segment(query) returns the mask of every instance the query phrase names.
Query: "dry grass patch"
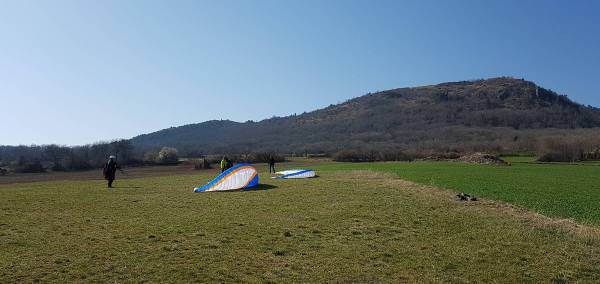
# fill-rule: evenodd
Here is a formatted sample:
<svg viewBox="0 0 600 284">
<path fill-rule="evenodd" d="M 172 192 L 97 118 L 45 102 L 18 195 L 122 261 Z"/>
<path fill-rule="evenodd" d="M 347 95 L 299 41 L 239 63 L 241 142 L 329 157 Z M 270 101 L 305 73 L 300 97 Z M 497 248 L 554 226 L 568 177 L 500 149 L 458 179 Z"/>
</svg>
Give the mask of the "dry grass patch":
<svg viewBox="0 0 600 284">
<path fill-rule="evenodd" d="M 577 236 L 591 239 L 600 240 L 600 228 L 579 223 L 573 219 L 550 217 L 537 213 L 522 207 L 499 201 L 496 201 L 478 197 L 478 201 L 458 201 L 456 197 L 458 193 L 435 187 L 418 184 L 413 182 L 401 179 L 392 173 L 379 171 L 365 170 L 357 170 L 346 172 L 336 172 L 334 175 L 337 180 L 372 181 L 377 181 L 382 187 L 399 188 L 416 192 L 420 198 L 431 198 L 439 200 L 443 202 L 454 204 L 450 209 L 457 212 L 480 214 L 492 214 L 499 217 L 508 217 L 517 219 L 532 226 L 548 229 L 558 230 L 569 233 L 576 234 Z"/>
</svg>

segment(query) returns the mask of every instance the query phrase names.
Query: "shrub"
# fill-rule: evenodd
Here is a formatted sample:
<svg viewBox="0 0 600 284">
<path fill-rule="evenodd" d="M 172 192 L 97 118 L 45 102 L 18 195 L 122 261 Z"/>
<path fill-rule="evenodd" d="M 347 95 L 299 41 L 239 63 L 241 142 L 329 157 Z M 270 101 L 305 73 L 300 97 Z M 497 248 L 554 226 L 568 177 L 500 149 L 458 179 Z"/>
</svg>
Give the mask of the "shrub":
<svg viewBox="0 0 600 284">
<path fill-rule="evenodd" d="M 207 159 L 201 158 L 203 159 L 191 159 L 184 162 L 185 166 L 186 165 L 192 166 L 194 170 L 204 170 L 209 169 L 211 168 L 210 164 Z"/>
<path fill-rule="evenodd" d="M 152 164 L 156 163 L 158 157 L 158 153 L 154 151 L 148 151 L 150 152 L 146 152 L 143 157 L 143 162 L 148 164 Z"/>
<path fill-rule="evenodd" d="M 177 164 L 179 159 L 178 157 L 178 153 L 177 149 L 169 147 L 163 147 L 159 152 L 156 159 L 156 162 L 160 164 Z"/>
<path fill-rule="evenodd" d="M 38 160 L 36 160 L 32 162 L 22 162 L 17 165 L 14 167 L 14 171 L 18 173 L 38 173 L 45 172 L 46 170 L 43 166 L 41 162 Z"/>
<path fill-rule="evenodd" d="M 410 161 L 414 159 L 412 156 L 402 151 L 385 149 L 383 150 L 343 150 L 335 153 L 332 157 L 334 161 L 341 162 L 364 162 L 387 161 Z"/>
<path fill-rule="evenodd" d="M 277 154 L 273 154 L 265 152 L 261 152 L 259 153 L 251 153 L 249 154 L 241 155 L 234 160 L 235 162 L 254 163 L 267 163 L 269 162 L 271 157 L 273 157 L 275 161 L 275 162 L 279 163 L 281 162 L 285 162 L 285 158 L 281 155 Z"/>
<path fill-rule="evenodd" d="M 63 160 L 61 164 L 65 169 L 74 171 L 81 170 L 88 170 L 93 168 L 89 161 L 77 155 L 71 155 Z"/>
<path fill-rule="evenodd" d="M 586 151 L 586 146 L 584 141 L 576 138 L 556 137 L 551 137 L 543 140 L 543 141 L 538 150 L 538 161 L 545 162 L 573 162 L 585 159 L 584 154 Z"/>
<path fill-rule="evenodd" d="M 58 162 L 60 163 L 55 163 L 51 168 L 52 171 L 64 171 L 68 170 L 62 165 L 62 163 Z"/>
<path fill-rule="evenodd" d="M 216 155 L 206 156 L 205 158 L 208 162 L 210 164 L 220 164 L 222 157 L 223 156 Z"/>
<path fill-rule="evenodd" d="M 244 154 L 238 155 L 239 154 L 227 155 L 211 155 L 206 157 L 207 161 L 211 164 L 220 164 L 222 158 L 225 156 L 231 161 L 235 163 L 268 163 L 272 155 L 277 163 L 284 162 L 286 161 L 284 156 L 279 154 L 275 154 L 266 152 L 257 152 L 255 153 Z"/>
<path fill-rule="evenodd" d="M 375 161 L 373 158 L 364 152 L 357 150 L 343 150 L 335 153 L 332 157 L 334 161 L 341 162 L 371 162 Z"/>
<path fill-rule="evenodd" d="M 585 159 L 588 160 L 600 160 L 600 148 L 598 148 L 594 150 L 587 153 L 585 153 Z"/>
</svg>

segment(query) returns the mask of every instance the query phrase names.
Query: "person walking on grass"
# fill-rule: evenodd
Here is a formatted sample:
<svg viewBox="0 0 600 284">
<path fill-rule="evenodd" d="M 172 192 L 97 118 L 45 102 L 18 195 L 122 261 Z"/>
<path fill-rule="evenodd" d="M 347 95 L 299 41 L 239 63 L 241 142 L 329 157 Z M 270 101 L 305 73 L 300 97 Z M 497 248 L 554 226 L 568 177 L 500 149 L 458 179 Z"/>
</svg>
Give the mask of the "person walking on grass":
<svg viewBox="0 0 600 284">
<path fill-rule="evenodd" d="M 111 155 L 105 165 L 103 169 L 103 173 L 105 178 L 108 182 L 108 188 L 112 188 L 112 184 L 115 179 L 116 175 L 116 170 L 122 168 L 117 164 L 116 159 L 116 157 Z"/>
<path fill-rule="evenodd" d="M 272 173 L 276 173 L 275 168 L 275 160 L 273 156 L 271 156 L 269 160 L 269 170 L 270 174 L 272 170 Z"/>
</svg>

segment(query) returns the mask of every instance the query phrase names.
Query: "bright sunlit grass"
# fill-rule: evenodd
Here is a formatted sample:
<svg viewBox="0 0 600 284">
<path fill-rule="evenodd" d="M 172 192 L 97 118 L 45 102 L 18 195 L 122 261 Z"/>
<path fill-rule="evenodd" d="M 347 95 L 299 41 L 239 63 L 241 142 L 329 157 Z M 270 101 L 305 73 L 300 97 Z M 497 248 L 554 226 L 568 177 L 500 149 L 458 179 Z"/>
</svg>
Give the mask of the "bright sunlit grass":
<svg viewBox="0 0 600 284">
<path fill-rule="evenodd" d="M 575 279 L 596 280 L 600 278 L 600 243 L 597 237 L 578 234 L 566 228 L 547 226 L 532 217 L 518 217 L 474 203 L 456 202 L 450 193 L 425 188 L 370 171 L 329 171 L 325 169 L 378 167 L 414 179 L 419 177 L 416 172 L 429 169 L 440 182 L 444 176 L 436 166 L 449 172 L 450 164 L 386 164 L 374 164 L 322 166 L 319 178 L 302 180 L 273 180 L 262 170 L 262 187 L 254 191 L 219 193 L 191 193 L 192 188 L 208 180 L 212 173 L 119 180 L 115 189 L 108 191 L 102 181 L 55 181 L 0 186 L 0 282 L 146 281 L 165 282 L 213 281 L 218 282 L 324 282 L 330 280 L 338 282 L 499 282 L 545 282 Z M 456 173 L 472 167 L 458 165 Z"/>
<path fill-rule="evenodd" d="M 581 222 L 600 226 L 600 166 L 595 163 L 565 164 L 540 164 L 530 163 L 532 158 L 524 157 L 508 158 L 512 162 L 512 166 L 473 165 L 455 162 L 423 162 L 352 164 L 330 164 L 317 167 L 321 170 L 332 170 L 369 169 L 391 172 L 402 178 L 419 183 L 445 188 L 458 192 L 463 192 L 496 200 L 500 200 L 528 208 L 545 215 L 566 218 L 573 218 Z"/>
</svg>

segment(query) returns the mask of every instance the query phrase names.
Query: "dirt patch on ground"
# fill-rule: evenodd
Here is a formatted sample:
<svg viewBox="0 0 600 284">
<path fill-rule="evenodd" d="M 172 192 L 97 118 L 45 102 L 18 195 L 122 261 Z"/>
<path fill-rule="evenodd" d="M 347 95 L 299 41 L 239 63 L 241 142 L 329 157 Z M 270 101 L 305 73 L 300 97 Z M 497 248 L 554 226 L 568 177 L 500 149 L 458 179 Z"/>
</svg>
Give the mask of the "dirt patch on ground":
<svg viewBox="0 0 600 284">
<path fill-rule="evenodd" d="M 572 219 L 558 218 L 549 217 L 532 211 L 528 209 L 502 202 L 478 197 L 478 201 L 468 202 L 461 202 L 457 200 L 456 193 L 446 189 L 423 185 L 401 179 L 390 173 L 365 170 L 346 172 L 340 175 L 335 179 L 346 180 L 355 180 L 360 183 L 360 180 L 377 181 L 384 187 L 397 188 L 418 192 L 417 196 L 421 198 L 434 198 L 449 203 L 454 203 L 456 206 L 450 206 L 449 210 L 468 213 L 491 214 L 498 216 L 506 216 L 515 218 L 528 225 L 534 227 L 549 229 L 554 229 L 577 235 L 577 236 L 596 240 L 600 239 L 600 228 L 587 225 L 581 224 Z"/>
<path fill-rule="evenodd" d="M 491 154 L 481 153 L 478 152 L 470 154 L 461 156 L 457 153 L 449 153 L 432 155 L 427 157 L 419 160 L 426 161 L 454 161 L 468 163 L 472 164 L 493 165 L 511 165 L 509 163 L 496 156 Z"/>
<path fill-rule="evenodd" d="M 509 163 L 496 156 L 491 154 L 481 153 L 474 153 L 472 154 L 466 155 L 456 159 L 456 161 L 474 164 L 493 165 L 509 165 Z"/>
</svg>

